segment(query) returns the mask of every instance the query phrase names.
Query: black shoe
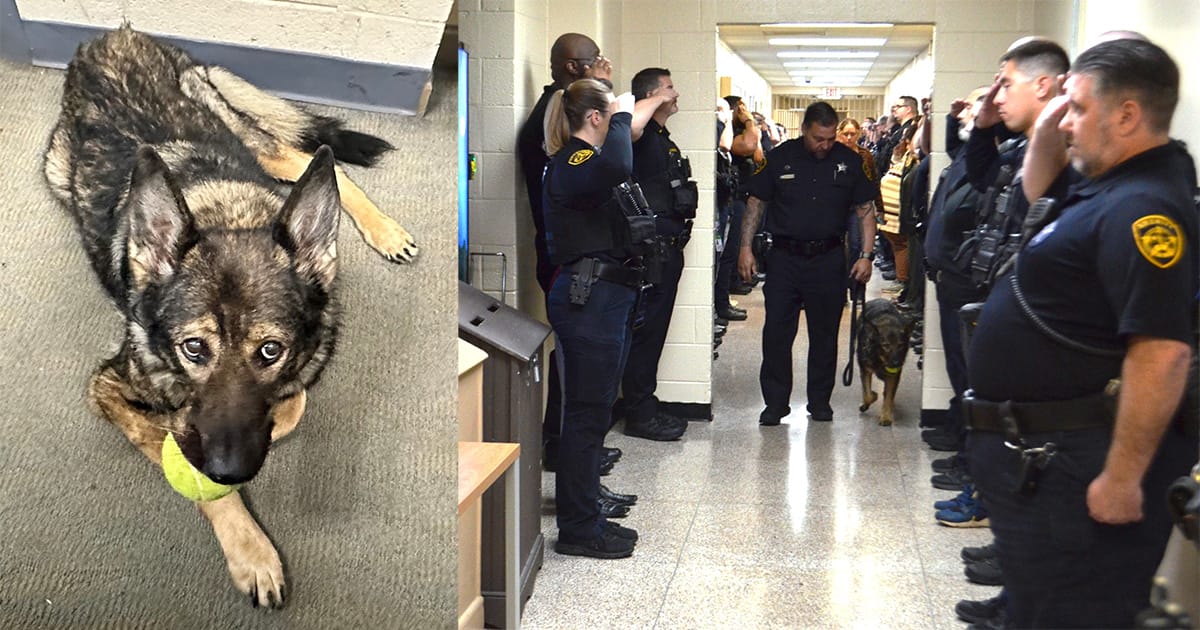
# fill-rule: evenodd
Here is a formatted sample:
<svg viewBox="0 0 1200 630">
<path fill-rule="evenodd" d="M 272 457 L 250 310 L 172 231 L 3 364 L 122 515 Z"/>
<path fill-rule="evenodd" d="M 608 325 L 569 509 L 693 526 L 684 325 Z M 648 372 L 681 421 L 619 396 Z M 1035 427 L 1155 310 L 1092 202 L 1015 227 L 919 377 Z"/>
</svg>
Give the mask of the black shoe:
<svg viewBox="0 0 1200 630">
<path fill-rule="evenodd" d="M 1003 574 L 999 563 L 996 558 L 993 558 L 985 560 L 966 564 L 964 572 L 968 580 L 973 583 L 989 586 L 999 586 L 1003 585 Z"/>
<path fill-rule="evenodd" d="M 970 623 L 983 623 L 999 617 L 1003 614 L 1006 603 L 1002 596 L 998 596 L 982 601 L 962 600 L 955 605 L 955 612 L 961 620 Z"/>
<path fill-rule="evenodd" d="M 618 518 L 623 518 L 629 514 L 630 508 L 627 504 L 612 502 L 600 497 L 598 501 L 601 516 L 607 519 Z"/>
<path fill-rule="evenodd" d="M 624 452 L 619 448 L 602 446 L 601 449 L 601 454 L 603 459 L 607 459 L 613 461 L 614 463 L 620 460 Z"/>
<path fill-rule="evenodd" d="M 658 414 L 645 421 L 636 421 L 626 418 L 624 432 L 628 436 L 660 441 L 672 441 L 680 439 L 687 428 L 688 421 L 681 419 Z"/>
<path fill-rule="evenodd" d="M 606 486 L 602 484 L 600 486 L 599 497 L 613 503 L 627 505 L 631 506 L 637 504 L 638 496 L 633 494 L 623 494 L 614 492 Z"/>
<path fill-rule="evenodd" d="M 759 425 L 764 426 L 779 426 L 782 418 L 790 413 L 790 409 L 782 413 L 767 406 L 760 414 L 759 421 Z"/>
<path fill-rule="evenodd" d="M 603 521 L 601 527 L 607 532 L 624 539 L 632 541 L 635 543 L 639 540 L 638 532 L 634 529 L 622 526 L 614 522 L 608 521 Z"/>
<path fill-rule="evenodd" d="M 736 282 L 731 285 L 729 290 L 731 294 L 742 295 L 747 295 L 753 290 L 753 285 L 747 284 L 740 282 Z"/>
<path fill-rule="evenodd" d="M 589 540 L 574 540 L 564 539 L 561 535 L 555 544 L 555 552 L 564 555 L 582 556 L 600 559 L 617 559 L 631 556 L 634 549 L 634 541 L 620 536 L 606 528 L 599 536 Z"/>
<path fill-rule="evenodd" d="M 956 469 L 967 470 L 967 464 L 964 456 L 960 453 L 956 453 L 955 455 L 944 458 L 936 459 L 931 462 L 932 471 L 939 473 L 949 472 Z"/>
<path fill-rule="evenodd" d="M 717 313 L 718 317 L 731 321 L 743 321 L 747 319 L 747 311 L 732 307 L 727 309 L 723 309 Z"/>
<path fill-rule="evenodd" d="M 933 450 L 941 452 L 958 452 L 964 450 L 965 445 L 958 432 L 954 432 L 940 429 L 935 429 L 922 432 L 921 437 Z"/>
<path fill-rule="evenodd" d="M 813 421 L 824 422 L 831 422 L 833 419 L 833 413 L 832 408 L 827 405 L 818 407 L 813 405 L 808 405 L 807 409 Z"/>
<path fill-rule="evenodd" d="M 606 476 L 610 474 L 614 467 L 614 463 L 610 460 L 604 460 L 602 459 L 600 463 L 599 472 L 599 476 Z"/>
<path fill-rule="evenodd" d="M 600 462 L 601 470 L 611 470 L 619 459 L 619 455 L 615 457 L 611 456 L 608 449 L 602 447 L 600 452 L 601 456 Z"/>
<path fill-rule="evenodd" d="M 931 483 L 935 489 L 952 490 L 957 491 L 962 489 L 964 485 L 973 483 L 971 476 L 965 471 L 961 469 L 956 469 L 948 472 L 935 475 L 931 477 Z"/>
<path fill-rule="evenodd" d="M 714 318 L 714 325 L 718 326 L 727 327 L 730 321 L 718 316 Z"/>
<path fill-rule="evenodd" d="M 997 557 L 994 542 L 980 547 L 963 547 L 960 553 L 961 558 L 967 563 L 978 562 L 992 559 Z"/>
</svg>

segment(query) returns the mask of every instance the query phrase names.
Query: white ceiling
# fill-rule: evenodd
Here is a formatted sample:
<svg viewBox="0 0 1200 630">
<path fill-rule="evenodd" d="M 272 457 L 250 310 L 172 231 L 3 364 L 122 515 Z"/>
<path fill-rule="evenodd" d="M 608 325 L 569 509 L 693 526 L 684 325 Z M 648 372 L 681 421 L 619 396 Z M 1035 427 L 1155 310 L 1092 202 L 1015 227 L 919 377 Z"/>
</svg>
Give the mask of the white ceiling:
<svg viewBox="0 0 1200 630">
<path fill-rule="evenodd" d="M 922 24 L 754 24 L 750 25 L 722 25 L 718 26 L 720 39 L 778 91 L 795 90 L 807 87 L 837 86 L 850 91 L 883 89 L 909 62 L 929 47 L 933 34 L 933 25 Z M 813 45 L 771 45 L 770 40 L 780 38 L 802 38 Z M 879 46 L 853 41 L 861 38 L 883 40 Z M 780 53 L 799 56 L 780 57 Z"/>
</svg>

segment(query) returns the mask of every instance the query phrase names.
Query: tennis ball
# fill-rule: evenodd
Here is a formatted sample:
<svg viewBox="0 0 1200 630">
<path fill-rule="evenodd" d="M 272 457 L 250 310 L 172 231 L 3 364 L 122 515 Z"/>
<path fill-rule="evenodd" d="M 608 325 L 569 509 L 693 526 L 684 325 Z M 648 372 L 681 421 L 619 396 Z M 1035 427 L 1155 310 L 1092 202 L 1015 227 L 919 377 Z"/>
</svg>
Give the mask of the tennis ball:
<svg viewBox="0 0 1200 630">
<path fill-rule="evenodd" d="M 229 486 L 214 482 L 197 469 L 193 467 L 183 454 L 172 434 L 168 433 L 164 440 L 162 450 L 162 469 L 167 480 L 173 489 L 185 497 L 194 501 L 210 501 L 222 498 L 236 490 L 239 486 Z"/>
</svg>

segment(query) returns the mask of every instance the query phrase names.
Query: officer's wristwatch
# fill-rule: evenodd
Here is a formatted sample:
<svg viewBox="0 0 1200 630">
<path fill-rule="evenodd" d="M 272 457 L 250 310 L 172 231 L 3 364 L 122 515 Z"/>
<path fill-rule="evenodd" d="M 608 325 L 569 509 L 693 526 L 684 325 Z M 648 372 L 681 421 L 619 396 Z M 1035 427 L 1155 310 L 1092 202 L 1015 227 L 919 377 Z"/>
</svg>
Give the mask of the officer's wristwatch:
<svg viewBox="0 0 1200 630">
<path fill-rule="evenodd" d="M 875 251 L 868 251 L 866 252 L 860 252 L 858 256 L 859 259 L 867 259 L 865 260 L 873 261 L 875 257 Z"/>
</svg>

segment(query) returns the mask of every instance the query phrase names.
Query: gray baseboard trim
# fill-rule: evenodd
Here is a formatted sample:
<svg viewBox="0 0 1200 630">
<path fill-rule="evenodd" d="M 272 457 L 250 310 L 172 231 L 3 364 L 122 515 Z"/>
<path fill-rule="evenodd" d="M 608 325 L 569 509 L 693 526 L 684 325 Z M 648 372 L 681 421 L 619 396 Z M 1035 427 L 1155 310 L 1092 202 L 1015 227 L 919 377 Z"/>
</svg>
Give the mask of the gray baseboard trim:
<svg viewBox="0 0 1200 630">
<path fill-rule="evenodd" d="M 181 48 L 203 63 L 223 66 L 261 88 L 284 98 L 347 108 L 409 115 L 423 113 L 431 77 L 431 69 L 391 65 L 297 52 L 175 37 L 153 34 L 160 39 Z M 0 0 L 0 53 L 6 59 L 51 68 L 65 68 L 79 45 L 110 30 L 100 27 L 49 21 L 22 20 L 16 9 L 14 0 Z"/>
<path fill-rule="evenodd" d="M 0 0 L 0 59 L 21 63 L 29 63 L 31 59 L 29 47 L 14 0 Z"/>
</svg>

